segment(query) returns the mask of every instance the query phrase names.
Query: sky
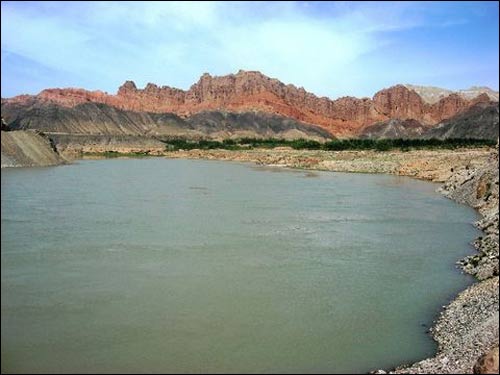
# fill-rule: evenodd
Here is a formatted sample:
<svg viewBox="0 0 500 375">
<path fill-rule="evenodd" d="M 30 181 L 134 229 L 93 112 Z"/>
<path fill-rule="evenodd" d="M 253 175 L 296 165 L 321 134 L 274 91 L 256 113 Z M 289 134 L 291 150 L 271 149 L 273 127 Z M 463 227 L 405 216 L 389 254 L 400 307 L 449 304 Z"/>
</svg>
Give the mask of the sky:
<svg viewBox="0 0 500 375">
<path fill-rule="evenodd" d="M 499 2 L 185 2 L 41 2 L 1 1 L 1 97 L 10 97 L 21 94 L 35 94 L 49 87 L 80 87 L 114 94 L 125 80 L 133 80 L 140 89 L 150 82 L 187 90 L 205 71 L 216 76 L 235 73 L 239 70 L 258 70 L 269 76 L 305 89 L 319 96 L 334 98 L 344 96 L 369 97 L 382 88 L 401 83 L 437 86 L 455 90 L 477 85 L 499 89 Z"/>
</svg>

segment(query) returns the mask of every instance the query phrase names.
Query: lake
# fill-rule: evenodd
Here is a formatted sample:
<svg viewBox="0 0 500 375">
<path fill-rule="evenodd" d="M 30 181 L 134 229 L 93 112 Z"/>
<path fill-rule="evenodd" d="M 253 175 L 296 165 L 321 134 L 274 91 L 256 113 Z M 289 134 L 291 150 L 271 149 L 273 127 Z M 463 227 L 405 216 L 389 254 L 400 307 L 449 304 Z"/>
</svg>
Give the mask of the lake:
<svg viewBox="0 0 500 375">
<path fill-rule="evenodd" d="M 416 361 L 433 354 L 437 347 L 427 332 L 443 305 L 473 281 L 458 271 L 454 262 L 473 251 L 469 243 L 480 233 L 471 224 L 478 216 L 471 208 L 454 203 L 435 191 L 439 185 L 399 176 L 290 170 L 230 162 L 148 158 L 134 159 L 85 160 L 66 166 L 1 170 L 1 340 L 2 372 L 61 373 L 65 372 L 230 373 L 359 373 Z"/>
</svg>

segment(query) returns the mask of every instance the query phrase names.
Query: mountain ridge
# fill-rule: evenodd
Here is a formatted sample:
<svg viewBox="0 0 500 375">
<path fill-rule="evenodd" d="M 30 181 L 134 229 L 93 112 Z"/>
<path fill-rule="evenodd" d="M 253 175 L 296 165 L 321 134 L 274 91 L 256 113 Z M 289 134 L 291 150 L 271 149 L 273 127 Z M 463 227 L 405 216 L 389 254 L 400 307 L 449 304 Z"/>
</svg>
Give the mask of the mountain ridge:
<svg viewBox="0 0 500 375">
<path fill-rule="evenodd" d="M 414 119 L 427 126 L 435 125 L 453 116 L 477 103 L 490 101 L 488 94 L 483 93 L 471 99 L 465 98 L 461 95 L 453 93 L 432 104 L 428 103 L 414 90 L 402 85 L 396 85 L 379 91 L 371 98 L 358 98 L 347 96 L 333 100 L 326 97 L 319 97 L 301 87 L 283 83 L 277 79 L 268 77 L 257 71 L 245 71 L 241 70 L 236 73 L 223 76 L 215 76 L 205 73 L 187 90 L 148 83 L 143 89 L 139 89 L 133 81 L 126 81 L 114 95 L 99 90 L 93 91 L 77 88 L 55 89 L 46 89 L 35 95 L 22 95 L 7 99 L 2 99 L 2 106 L 19 105 L 27 107 L 51 103 L 64 107 L 72 107 L 89 102 L 105 104 L 123 110 L 140 112 L 163 113 L 173 113 L 181 117 L 187 117 L 203 111 L 260 112 L 284 116 L 306 124 L 318 125 L 334 136 L 351 136 L 357 134 L 365 127 L 395 118 L 403 120 Z"/>
</svg>

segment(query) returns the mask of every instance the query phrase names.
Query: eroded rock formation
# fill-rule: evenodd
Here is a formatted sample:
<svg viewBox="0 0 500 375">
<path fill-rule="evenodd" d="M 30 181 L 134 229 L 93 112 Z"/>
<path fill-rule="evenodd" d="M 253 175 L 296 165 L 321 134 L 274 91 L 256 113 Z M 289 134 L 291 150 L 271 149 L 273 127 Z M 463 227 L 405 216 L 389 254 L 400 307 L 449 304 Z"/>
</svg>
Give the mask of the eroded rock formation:
<svg viewBox="0 0 500 375">
<path fill-rule="evenodd" d="M 2 100 L 2 106 L 20 106 L 24 107 L 50 103 L 65 107 L 72 107 L 86 103 L 102 103 L 122 110 L 155 113 L 172 113 L 184 117 L 204 111 L 217 111 L 240 112 L 256 111 L 284 116 L 301 122 L 321 126 L 335 136 L 350 136 L 358 134 L 362 129 L 372 124 L 396 118 L 401 120 L 412 119 L 424 125 L 433 125 L 451 117 L 477 103 L 490 101 L 490 96 L 482 94 L 471 99 L 453 93 L 444 97 L 432 104 L 424 101 L 417 92 L 403 85 L 397 85 L 380 91 L 374 95 L 373 99 L 365 98 L 344 97 L 334 100 L 324 97 L 319 97 L 293 85 L 283 83 L 276 79 L 270 78 L 257 71 L 239 71 L 239 73 L 213 77 L 206 72 L 188 91 L 148 83 L 144 89 L 140 89 L 131 81 L 126 81 L 118 90 L 116 96 L 99 91 L 89 91 L 75 88 L 61 89 L 47 89 L 34 96 L 24 95 Z"/>
</svg>

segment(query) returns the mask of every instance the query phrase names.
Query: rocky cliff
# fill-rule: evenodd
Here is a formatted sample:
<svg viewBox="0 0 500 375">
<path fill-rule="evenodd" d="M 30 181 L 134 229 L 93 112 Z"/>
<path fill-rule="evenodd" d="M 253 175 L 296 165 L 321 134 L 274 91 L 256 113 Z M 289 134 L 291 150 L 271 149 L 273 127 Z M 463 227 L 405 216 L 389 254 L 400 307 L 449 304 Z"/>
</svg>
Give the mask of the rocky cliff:
<svg viewBox="0 0 500 375">
<path fill-rule="evenodd" d="M 47 166 L 63 164 L 65 161 L 55 150 L 49 139 L 42 135 L 32 131 L 8 131 L 10 132 L 1 131 L 1 167 L 26 167 Z"/>
<path fill-rule="evenodd" d="M 425 138 L 437 138 L 441 139 L 450 138 L 471 138 L 497 140 L 499 135 L 499 109 L 498 102 L 482 102 L 476 104 L 464 111 L 451 118 L 444 121 L 429 129 L 423 136 Z"/>
<path fill-rule="evenodd" d="M 414 119 L 425 125 L 434 125 L 459 113 L 476 103 L 491 100 L 485 93 L 470 99 L 453 93 L 444 97 L 432 104 L 427 102 L 415 91 L 403 85 L 398 85 L 379 91 L 372 99 L 366 98 L 343 97 L 335 100 L 317 96 L 291 84 L 287 85 L 274 78 L 270 78 L 257 71 L 240 71 L 236 74 L 214 77 L 206 73 L 186 91 L 166 86 L 160 86 L 150 83 L 143 89 L 138 89 L 133 81 L 126 81 L 118 90 L 116 96 L 99 91 L 90 91 L 72 88 L 66 89 L 47 89 L 35 96 L 25 95 L 2 100 L 2 115 L 5 109 L 11 112 L 21 108 L 26 109 L 52 105 L 67 108 L 73 108 L 84 103 L 93 103 L 104 104 L 124 111 L 143 112 L 160 114 L 171 113 L 184 117 L 206 111 L 245 112 L 260 112 L 282 116 L 301 122 L 320 126 L 335 136 L 351 136 L 360 132 L 364 127 L 380 122 L 396 118 L 401 120 Z M 9 112 L 4 117 L 11 123 Z"/>
<path fill-rule="evenodd" d="M 402 120 L 397 118 L 375 123 L 362 129 L 358 136 L 360 138 L 378 139 L 389 138 L 401 138 L 412 139 L 419 138 L 426 139 L 435 138 L 439 139 L 456 138 L 466 138 L 485 139 L 496 141 L 499 135 L 499 111 L 498 102 L 478 102 L 465 110 L 444 121 L 433 126 L 425 125 L 413 119 L 408 119 Z"/>
<path fill-rule="evenodd" d="M 141 136 L 162 138 L 181 137 L 194 139 L 205 138 L 222 139 L 240 137 L 268 137 L 292 139 L 303 138 L 319 140 L 331 139 L 332 135 L 320 127 L 302 123 L 291 118 L 264 112 L 241 112 L 205 111 L 183 118 L 171 113 L 142 112 L 122 109 L 102 103 L 87 102 L 73 106 L 62 106 L 53 102 L 42 102 L 35 100 L 26 105 L 21 103 L 2 104 L 2 115 L 10 120 L 9 124 L 11 128 L 20 130 L 35 129 L 52 135 L 57 134 L 85 135 L 94 136 Z"/>
</svg>

